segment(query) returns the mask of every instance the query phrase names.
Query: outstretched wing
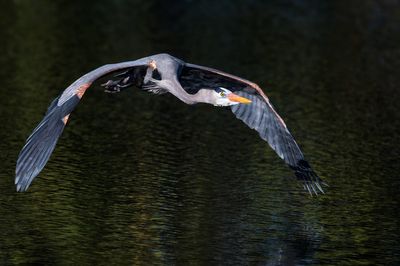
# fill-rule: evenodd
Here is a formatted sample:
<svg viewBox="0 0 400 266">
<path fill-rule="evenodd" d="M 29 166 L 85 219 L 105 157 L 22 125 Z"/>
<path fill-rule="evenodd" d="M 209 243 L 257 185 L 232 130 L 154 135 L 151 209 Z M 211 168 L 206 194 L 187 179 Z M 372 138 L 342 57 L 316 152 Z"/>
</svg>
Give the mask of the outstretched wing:
<svg viewBox="0 0 400 266">
<path fill-rule="evenodd" d="M 17 187 L 17 191 L 26 191 L 32 181 L 44 167 L 54 149 L 58 139 L 62 132 L 68 120 L 70 114 L 74 109 L 86 91 L 91 85 L 97 79 L 112 72 L 129 68 L 144 67 L 148 64 L 149 60 L 147 57 L 139 60 L 105 65 L 94 70 L 84 75 L 73 83 L 58 97 L 51 103 L 43 119 L 30 135 L 20 153 L 17 162 L 15 183 Z"/>
<path fill-rule="evenodd" d="M 261 138 L 268 142 L 271 147 L 295 172 L 296 177 L 300 180 L 304 182 L 304 186 L 311 194 L 314 193 L 323 192 L 320 184 L 324 184 L 305 159 L 299 147 L 282 119 L 273 107 L 268 98 L 257 84 L 241 78 L 215 69 L 187 63 L 182 69 L 180 81 L 184 89 L 188 91 L 197 91 L 202 88 L 208 88 L 225 87 L 236 94 L 251 100 L 252 104 L 240 104 L 231 106 L 231 109 L 237 118 L 241 120 L 251 128 L 256 130 L 259 134 Z"/>
</svg>

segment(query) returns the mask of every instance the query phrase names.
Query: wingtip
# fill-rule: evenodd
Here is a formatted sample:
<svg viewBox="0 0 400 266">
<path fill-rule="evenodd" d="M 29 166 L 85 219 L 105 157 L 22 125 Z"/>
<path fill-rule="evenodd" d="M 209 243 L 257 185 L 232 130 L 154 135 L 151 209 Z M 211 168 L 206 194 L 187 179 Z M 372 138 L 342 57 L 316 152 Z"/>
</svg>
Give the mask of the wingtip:
<svg viewBox="0 0 400 266">
<path fill-rule="evenodd" d="M 34 173 L 27 174 L 23 172 L 21 172 L 17 165 L 17 168 L 14 182 L 16 187 L 16 191 L 19 192 L 23 192 L 27 190 L 30 184 L 28 180 L 31 180 L 30 175 L 31 177 Z"/>
<path fill-rule="evenodd" d="M 17 193 L 18 192 L 22 192 L 26 190 L 27 189 L 24 189 L 22 182 L 19 182 L 22 180 L 18 175 L 15 179 L 15 184 Z"/>
<path fill-rule="evenodd" d="M 16 186 L 16 191 L 19 192 L 26 192 L 28 189 L 30 185 L 31 184 L 25 184 L 21 182 L 19 183 L 17 183 Z"/>
<path fill-rule="evenodd" d="M 20 174 L 16 176 L 15 184 L 16 186 L 16 190 L 19 192 L 23 192 L 27 191 L 35 177 L 39 174 L 40 170 L 41 169 L 35 168 L 35 170 L 31 172 L 25 173 L 18 173 Z"/>
<path fill-rule="evenodd" d="M 316 174 L 306 160 L 299 160 L 296 166 L 289 166 L 295 171 L 295 175 L 303 184 L 304 189 L 309 192 L 310 196 L 315 195 L 317 196 L 321 194 L 325 194 L 325 192 L 322 187 L 323 186 L 328 186 L 326 182 L 322 181 L 322 179 Z"/>
<path fill-rule="evenodd" d="M 315 196 L 318 196 L 322 194 L 325 194 L 325 192 L 322 188 L 320 183 L 318 182 L 313 182 L 305 181 L 303 184 L 303 186 L 304 190 L 308 192 L 312 198 L 315 194 Z"/>
<path fill-rule="evenodd" d="M 318 182 L 315 182 L 315 186 L 319 189 L 320 192 L 324 193 L 323 189 L 322 188 Z"/>
</svg>

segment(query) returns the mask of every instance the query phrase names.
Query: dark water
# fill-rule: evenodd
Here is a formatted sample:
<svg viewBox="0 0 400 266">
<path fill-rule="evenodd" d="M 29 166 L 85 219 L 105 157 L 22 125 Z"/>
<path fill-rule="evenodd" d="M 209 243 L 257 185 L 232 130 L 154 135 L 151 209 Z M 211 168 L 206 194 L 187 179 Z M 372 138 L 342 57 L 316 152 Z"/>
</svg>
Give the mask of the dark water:
<svg viewBox="0 0 400 266">
<path fill-rule="evenodd" d="M 371 1 L 222 1 L 92 1 L 43 1 L 2 1 L 0 12 L 0 76 L 1 80 L 0 97 L 0 265 L 38 264 L 59 265 L 153 265 L 400 265 L 399 215 L 400 97 L 400 2 L 393 0 Z M 105 94 L 97 85 L 90 90 L 74 113 L 49 162 L 27 193 L 16 193 L 13 180 L 16 158 L 26 138 L 40 120 L 51 100 L 80 75 L 102 64 L 134 59 L 161 52 L 168 52 L 187 61 L 219 68 L 260 83 L 288 125 L 315 169 L 330 185 L 325 196 L 310 198 L 291 177 L 291 173 L 270 148 L 228 110 L 207 105 L 187 106 L 171 96 L 156 96 L 132 89 L 116 95 Z"/>
</svg>

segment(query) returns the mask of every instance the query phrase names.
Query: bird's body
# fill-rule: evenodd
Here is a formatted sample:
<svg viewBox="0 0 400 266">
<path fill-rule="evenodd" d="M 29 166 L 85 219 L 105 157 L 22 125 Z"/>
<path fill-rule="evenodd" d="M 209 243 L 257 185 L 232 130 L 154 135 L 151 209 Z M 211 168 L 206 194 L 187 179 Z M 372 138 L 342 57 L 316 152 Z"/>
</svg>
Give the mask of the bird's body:
<svg viewBox="0 0 400 266">
<path fill-rule="evenodd" d="M 34 130 L 21 151 L 17 162 L 15 183 L 18 191 L 25 191 L 47 162 L 68 120 L 69 116 L 93 82 L 106 75 L 117 71 L 116 80 L 110 80 L 103 85 L 107 92 L 118 92 L 132 86 L 158 94 L 170 93 L 186 104 L 206 103 L 218 106 L 231 106 L 232 113 L 246 124 L 257 131 L 262 139 L 266 140 L 277 153 L 295 172 L 297 178 L 304 182 L 305 188 L 311 193 L 323 192 L 321 187 L 322 181 L 315 173 L 305 159 L 300 149 L 281 118 L 276 112 L 270 103 L 268 98 L 257 84 L 233 75 L 214 69 L 188 63 L 167 54 L 159 54 L 132 61 L 105 65 L 90 72 L 81 77 L 73 83 L 58 97 L 51 103 L 43 119 Z"/>
</svg>

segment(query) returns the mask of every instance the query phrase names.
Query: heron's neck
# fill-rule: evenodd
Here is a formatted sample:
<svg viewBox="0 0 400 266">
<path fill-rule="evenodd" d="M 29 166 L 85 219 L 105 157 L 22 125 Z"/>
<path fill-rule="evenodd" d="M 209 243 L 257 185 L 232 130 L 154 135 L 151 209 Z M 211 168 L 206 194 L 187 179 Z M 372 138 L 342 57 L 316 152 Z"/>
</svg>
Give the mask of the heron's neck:
<svg viewBox="0 0 400 266">
<path fill-rule="evenodd" d="M 213 100 L 211 92 L 213 91 L 206 89 L 200 89 L 197 93 L 193 94 L 190 94 L 185 91 L 185 93 L 181 99 L 181 97 L 177 97 L 179 98 L 184 102 L 187 104 L 204 103 L 206 103 L 213 104 Z"/>
<path fill-rule="evenodd" d="M 204 103 L 214 104 L 213 103 L 212 90 L 205 89 L 201 89 L 195 94 L 190 94 L 185 91 L 182 87 L 179 82 L 174 82 L 174 86 L 167 86 L 169 87 L 168 91 L 181 100 L 187 104 Z"/>
</svg>

